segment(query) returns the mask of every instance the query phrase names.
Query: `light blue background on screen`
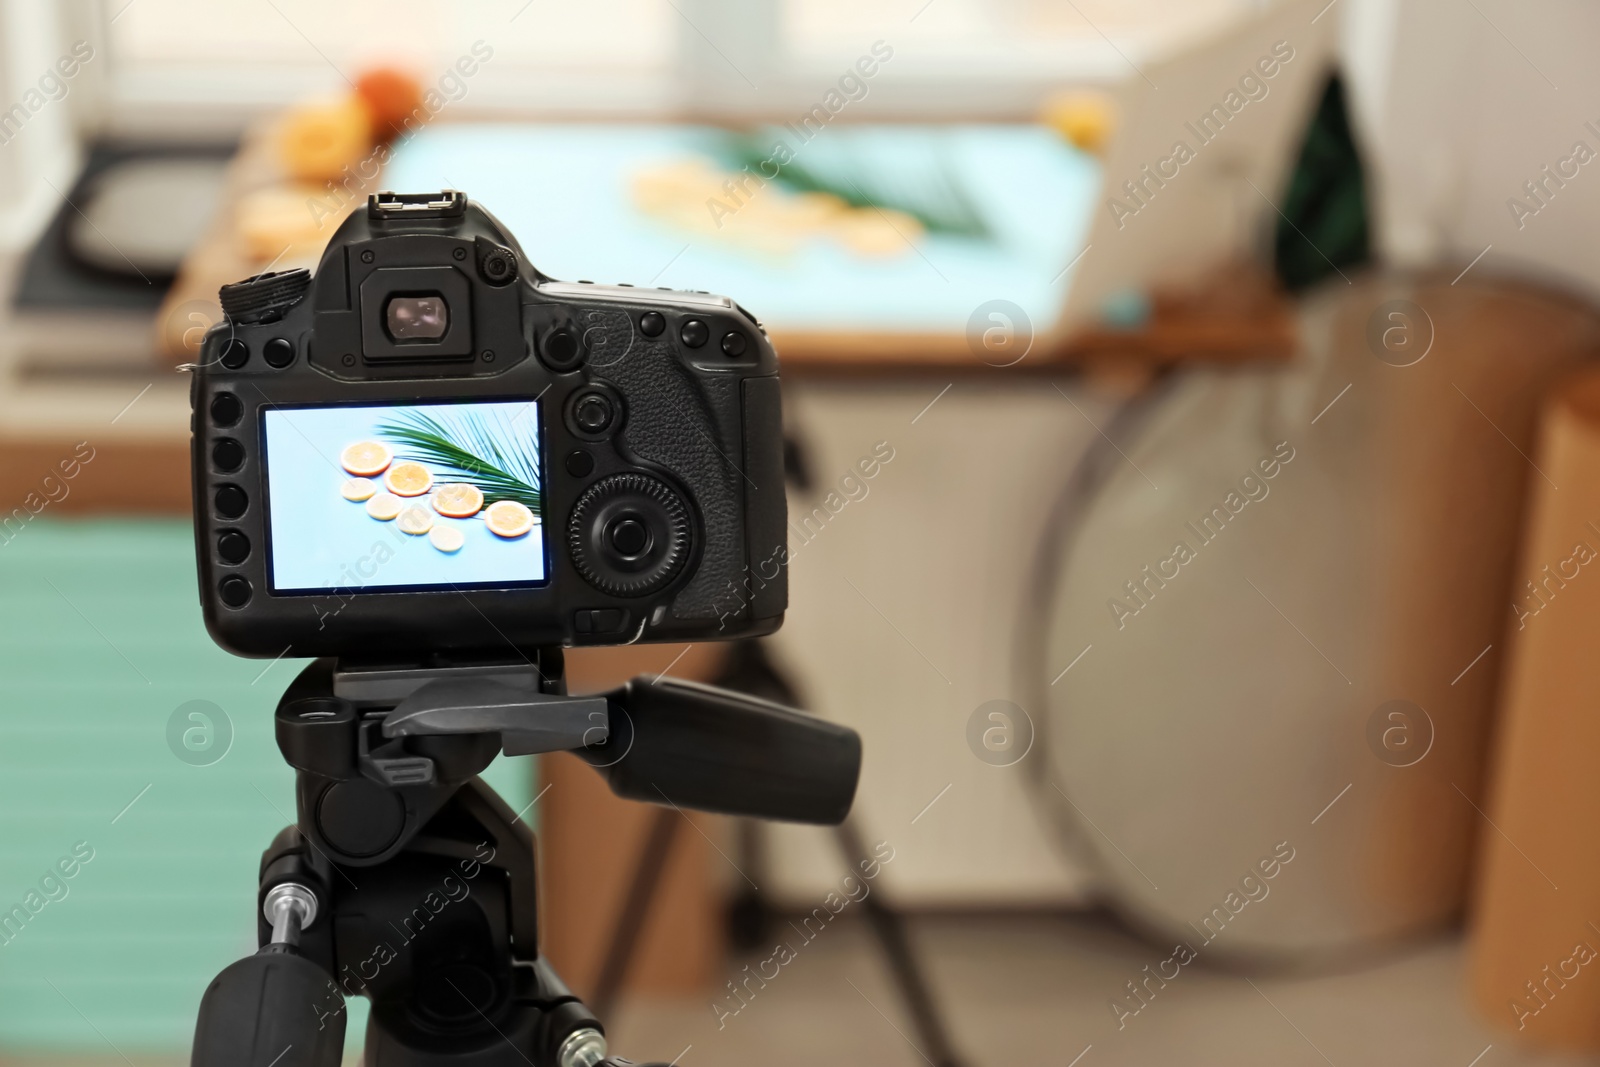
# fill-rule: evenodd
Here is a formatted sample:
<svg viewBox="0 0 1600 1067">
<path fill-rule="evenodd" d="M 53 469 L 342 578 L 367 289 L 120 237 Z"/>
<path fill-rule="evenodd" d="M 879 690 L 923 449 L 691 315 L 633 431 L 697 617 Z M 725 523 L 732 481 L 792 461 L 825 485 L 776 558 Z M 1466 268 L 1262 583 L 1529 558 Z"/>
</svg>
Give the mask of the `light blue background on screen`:
<svg viewBox="0 0 1600 1067">
<path fill-rule="evenodd" d="M 435 525 L 453 525 L 465 534 L 465 545 L 453 555 L 434 549 L 427 536 L 404 535 L 394 522 L 371 519 L 362 503 L 348 501 L 340 494 L 343 483 L 351 477 L 338 463 L 344 447 L 361 440 L 384 441 L 402 459 L 406 449 L 386 440 L 377 429 L 406 411 L 420 409 L 436 419 L 448 420 L 453 413 L 479 412 L 490 425 L 507 427 L 515 440 L 498 439 L 501 449 L 531 451 L 538 469 L 538 409 L 532 400 L 392 406 L 268 409 L 264 412 L 268 479 L 272 585 L 278 591 L 541 582 L 546 576 L 541 524 L 524 537 L 506 541 L 490 532 L 480 517 L 452 519 L 434 514 Z M 428 494 L 405 500 L 431 509 Z M 435 472 L 435 484 L 451 479 Z"/>
</svg>

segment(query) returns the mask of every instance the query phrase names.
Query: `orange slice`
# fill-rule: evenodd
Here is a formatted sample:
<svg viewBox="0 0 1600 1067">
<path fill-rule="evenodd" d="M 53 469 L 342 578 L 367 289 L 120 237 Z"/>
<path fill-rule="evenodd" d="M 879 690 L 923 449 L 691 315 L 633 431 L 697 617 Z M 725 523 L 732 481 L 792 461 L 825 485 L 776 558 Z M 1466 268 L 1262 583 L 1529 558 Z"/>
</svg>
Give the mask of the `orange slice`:
<svg viewBox="0 0 1600 1067">
<path fill-rule="evenodd" d="M 353 478 L 345 481 L 341 488 L 341 494 L 347 501 L 358 502 L 369 500 L 377 491 L 376 483 L 367 478 Z"/>
<path fill-rule="evenodd" d="M 375 495 L 366 502 L 366 512 L 372 517 L 381 521 L 387 521 L 395 519 L 405 505 L 399 497 L 387 492 Z"/>
<path fill-rule="evenodd" d="M 428 533 L 432 529 L 434 521 L 433 516 L 428 509 L 420 505 L 410 505 L 400 512 L 397 524 L 400 530 L 407 534 L 418 536 Z"/>
<path fill-rule="evenodd" d="M 385 484 L 390 491 L 400 496 L 411 497 L 419 496 L 427 492 L 432 486 L 432 475 L 426 467 L 414 462 L 400 462 L 391 467 L 385 476 Z"/>
<path fill-rule="evenodd" d="M 523 536 L 531 530 L 535 519 L 532 513 L 524 504 L 508 500 L 503 500 L 490 505 L 484 513 L 485 520 L 491 532 L 503 538 L 515 538 Z"/>
<path fill-rule="evenodd" d="M 430 531 L 429 536 L 430 543 L 441 552 L 453 553 L 461 549 L 465 541 L 465 535 L 460 529 L 452 525 L 437 525 Z"/>
<path fill-rule="evenodd" d="M 484 502 L 483 493 L 475 486 L 465 483 L 448 483 L 438 487 L 434 493 L 432 502 L 435 510 L 442 515 L 455 518 L 467 518 L 475 515 L 482 509 Z"/>
<path fill-rule="evenodd" d="M 341 464 L 349 474 L 365 477 L 374 476 L 381 473 L 388 468 L 392 460 L 392 453 L 388 447 L 378 442 L 368 440 L 356 442 L 346 447 L 341 454 Z"/>
</svg>

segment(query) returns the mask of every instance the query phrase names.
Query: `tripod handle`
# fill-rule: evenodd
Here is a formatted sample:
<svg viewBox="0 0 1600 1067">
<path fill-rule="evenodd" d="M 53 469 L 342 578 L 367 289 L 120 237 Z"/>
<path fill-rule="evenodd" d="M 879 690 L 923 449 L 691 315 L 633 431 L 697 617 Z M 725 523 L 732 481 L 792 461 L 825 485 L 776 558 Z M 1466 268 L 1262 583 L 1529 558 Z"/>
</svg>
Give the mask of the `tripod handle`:
<svg viewBox="0 0 1600 1067">
<path fill-rule="evenodd" d="M 342 1001 L 328 974 L 319 966 L 282 945 L 269 945 L 254 955 L 235 962 L 219 974 L 208 987 L 201 1001 L 191 1059 L 191 1067 L 338 1067 L 344 1047 L 346 1016 Z M 331 990 L 334 1009 L 318 1008 L 329 1003 Z"/>
<path fill-rule="evenodd" d="M 704 685 L 642 676 L 605 695 L 610 711 L 610 735 L 605 742 L 574 750 L 606 777 L 613 792 L 625 798 L 741 816 L 830 825 L 840 823 L 849 812 L 860 774 L 861 738 L 852 730 L 767 701 Z"/>
</svg>

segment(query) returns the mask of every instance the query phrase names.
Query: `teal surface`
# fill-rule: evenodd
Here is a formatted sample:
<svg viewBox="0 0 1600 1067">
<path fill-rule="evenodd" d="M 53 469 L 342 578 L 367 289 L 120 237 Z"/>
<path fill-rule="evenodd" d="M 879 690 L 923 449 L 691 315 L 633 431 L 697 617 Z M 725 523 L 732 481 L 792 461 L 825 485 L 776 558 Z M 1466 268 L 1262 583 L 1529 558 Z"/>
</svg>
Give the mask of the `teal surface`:
<svg viewBox="0 0 1600 1067">
<path fill-rule="evenodd" d="M 1057 320 L 1074 274 L 1063 269 L 1083 251 L 1100 185 L 1100 163 L 1043 127 L 1030 125 L 857 125 L 826 129 L 804 142 L 781 126 L 764 135 L 787 143 L 797 160 L 819 173 L 871 173 L 875 188 L 919 189 L 936 169 L 950 173 L 976 205 L 994 240 L 928 233 L 902 254 L 861 259 L 826 241 L 811 241 L 791 256 L 777 257 L 718 242 L 707 234 L 675 228 L 636 209 L 630 186 L 639 171 L 695 156 L 715 158 L 721 135 L 711 127 L 658 125 L 551 125 L 464 124 L 429 127 L 398 147 L 383 175 L 386 188 L 410 192 L 457 188 L 482 204 L 513 232 L 532 263 L 552 277 L 706 290 L 732 296 L 772 326 L 795 329 L 962 332 L 976 306 L 993 298 L 1014 301 L 1039 326 Z"/>
<path fill-rule="evenodd" d="M 0 1051 L 36 1050 L 111 1056 L 153 1052 L 182 1053 L 191 1040 L 196 1006 L 207 982 L 226 964 L 255 949 L 254 901 L 259 853 L 293 816 L 292 778 L 273 741 L 272 714 L 279 694 L 305 661 L 240 660 L 215 647 L 203 629 L 196 593 L 191 528 L 179 521 L 53 522 L 39 518 L 0 546 L 0 900 L 0 921 L 17 906 L 38 908 L 26 922 L 0 928 Z M 168 745 L 168 721 L 180 704 L 209 700 L 224 712 L 234 735 L 221 758 L 205 767 L 183 762 Z M 518 811 L 533 796 L 531 762 L 501 758 L 486 776 Z M 66 879 L 49 873 L 76 848 L 94 853 Z M 351 1015 L 350 1048 L 359 1047 L 365 1011 Z M 208 756 L 218 752 L 226 729 L 217 729 Z M 203 730 L 189 742 L 204 747 Z"/>
</svg>

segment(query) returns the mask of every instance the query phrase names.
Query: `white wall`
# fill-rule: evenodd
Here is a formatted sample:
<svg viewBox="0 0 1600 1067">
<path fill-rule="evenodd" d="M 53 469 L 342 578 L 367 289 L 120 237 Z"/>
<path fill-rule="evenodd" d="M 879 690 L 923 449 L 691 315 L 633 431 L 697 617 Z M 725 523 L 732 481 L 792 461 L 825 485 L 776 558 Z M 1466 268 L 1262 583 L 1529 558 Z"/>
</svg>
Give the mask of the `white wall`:
<svg viewBox="0 0 1600 1067">
<path fill-rule="evenodd" d="M 1379 249 L 1403 266 L 1453 260 L 1462 267 L 1489 247 L 1475 270 L 1523 272 L 1594 292 L 1600 289 L 1600 258 L 1593 243 L 1600 233 L 1600 70 L 1593 51 L 1600 38 L 1600 6 L 1578 0 L 1340 0 L 1343 56 L 1376 195 Z M 1522 187 L 1569 153 L 1580 140 L 1597 156 L 1585 165 L 1541 206 Z M 1540 211 L 1519 225 L 1506 203 L 1515 196 Z"/>
<path fill-rule="evenodd" d="M 43 102 L 36 111 L 30 111 L 19 129 L 9 124 L 0 134 L 0 162 L 0 246 L 15 247 L 29 241 L 54 212 L 71 180 L 77 160 L 70 89 L 66 98 L 52 101 L 37 93 L 38 80 L 72 44 L 58 5 L 37 0 L 0 0 L 0 117 L 17 105 L 27 110 L 30 102 Z"/>
</svg>

